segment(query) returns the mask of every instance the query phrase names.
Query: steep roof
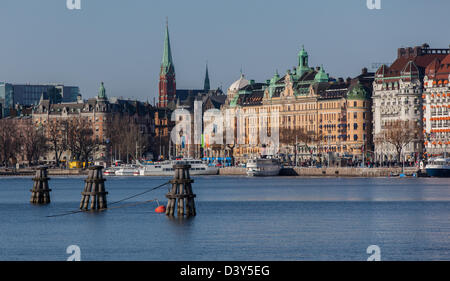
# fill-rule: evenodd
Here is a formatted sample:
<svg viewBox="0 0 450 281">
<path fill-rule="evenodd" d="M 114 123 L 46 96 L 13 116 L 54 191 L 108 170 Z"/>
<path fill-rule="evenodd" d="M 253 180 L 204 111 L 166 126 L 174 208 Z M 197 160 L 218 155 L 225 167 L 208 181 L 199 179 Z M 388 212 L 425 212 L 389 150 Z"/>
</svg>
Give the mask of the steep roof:
<svg viewBox="0 0 450 281">
<path fill-rule="evenodd" d="M 402 71 L 412 71 L 412 73 L 419 75 L 419 77 L 423 77 L 425 73 L 425 68 L 436 59 L 442 60 L 448 55 L 443 52 L 433 52 L 433 49 L 423 49 L 423 50 L 418 47 L 415 47 L 419 49 L 414 51 L 402 52 L 401 53 L 399 49 L 399 55 L 397 59 L 388 67 L 386 65 L 382 65 L 376 72 L 376 79 L 383 78 L 383 81 L 388 82 L 392 82 L 398 80 L 400 76 L 405 74 L 409 76 L 411 72 L 404 72 Z M 380 84 L 381 82 L 379 79 L 378 81 Z"/>
<path fill-rule="evenodd" d="M 264 96 L 264 91 L 262 90 L 256 90 L 249 94 L 239 95 L 239 97 L 237 103 L 238 104 L 242 106 L 247 106 L 262 105 L 262 101 Z"/>
</svg>

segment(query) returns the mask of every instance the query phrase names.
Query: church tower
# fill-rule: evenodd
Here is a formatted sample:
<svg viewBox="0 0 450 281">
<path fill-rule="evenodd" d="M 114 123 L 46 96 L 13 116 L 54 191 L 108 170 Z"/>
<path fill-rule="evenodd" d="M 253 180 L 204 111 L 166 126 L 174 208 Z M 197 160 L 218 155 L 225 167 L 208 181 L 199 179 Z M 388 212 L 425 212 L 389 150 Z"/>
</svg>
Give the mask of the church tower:
<svg viewBox="0 0 450 281">
<path fill-rule="evenodd" d="M 168 25 L 168 22 L 166 21 L 165 37 L 164 42 L 164 48 L 161 66 L 160 72 L 159 83 L 159 98 L 158 107 L 167 107 L 171 101 L 175 101 L 176 97 L 176 88 L 175 71 L 172 59 L 170 44 Z"/>
</svg>

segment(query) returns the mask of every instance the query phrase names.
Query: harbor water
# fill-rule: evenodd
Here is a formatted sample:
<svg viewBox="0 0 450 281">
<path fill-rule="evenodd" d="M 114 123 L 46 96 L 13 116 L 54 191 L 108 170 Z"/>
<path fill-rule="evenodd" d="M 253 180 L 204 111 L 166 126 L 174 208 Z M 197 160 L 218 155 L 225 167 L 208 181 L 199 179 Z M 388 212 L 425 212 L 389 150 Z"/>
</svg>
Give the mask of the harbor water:
<svg viewBox="0 0 450 281">
<path fill-rule="evenodd" d="M 381 251 L 381 260 L 450 260 L 450 180 L 443 178 L 323 178 L 285 177 L 251 178 L 243 176 L 196 176 L 192 191 L 197 194 L 196 200 L 197 216 L 189 219 L 170 218 L 153 210 L 158 206 L 155 202 L 107 210 L 99 213 L 80 213 L 56 217 L 46 217 L 78 209 L 85 177 L 53 177 L 49 182 L 51 191 L 51 204 L 43 206 L 29 204 L 32 184 L 31 177 L 0 177 L 0 260 L 49 260 L 64 261 L 71 255 L 65 252 L 71 244 L 80 247 L 81 260 L 190 260 L 209 261 L 220 260 L 243 261 L 266 260 L 366 260 L 370 256 L 366 251 L 370 245 L 377 245 Z M 108 202 L 112 202 L 143 191 L 167 181 L 168 177 L 107 177 Z M 122 203 L 136 203 L 156 198 L 165 205 L 168 188 L 164 187 Z"/>
</svg>

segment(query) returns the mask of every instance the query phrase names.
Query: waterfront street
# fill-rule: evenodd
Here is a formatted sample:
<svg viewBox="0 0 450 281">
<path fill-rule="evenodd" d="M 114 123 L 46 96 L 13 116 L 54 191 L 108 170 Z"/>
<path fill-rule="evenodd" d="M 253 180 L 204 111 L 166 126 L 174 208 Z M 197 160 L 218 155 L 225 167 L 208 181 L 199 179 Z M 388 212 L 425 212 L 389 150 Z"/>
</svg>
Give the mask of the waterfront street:
<svg viewBox="0 0 450 281">
<path fill-rule="evenodd" d="M 210 176 L 194 177 L 193 191 L 196 195 L 197 216 L 190 219 L 169 218 L 163 214 L 155 214 L 156 203 L 113 209 L 98 213 L 83 213 L 51 218 L 45 217 L 78 209 L 85 176 L 53 177 L 49 182 L 53 201 L 47 206 L 37 206 L 29 204 L 31 181 L 30 177 L 3 177 L 0 181 L 0 260 L 67 260 L 66 248 L 71 245 L 77 245 L 81 248 L 81 260 L 358 260 L 363 261 L 368 258 L 366 250 L 369 245 L 380 246 L 382 260 L 450 260 L 450 187 L 446 178 L 325 178 L 291 177 L 251 178 L 240 176 Z M 160 184 L 168 179 L 159 177 L 107 177 L 108 203 Z M 167 188 L 163 188 L 123 203 L 126 204 L 140 202 L 155 198 L 165 205 Z M 177 256 L 170 255 L 177 248 Z"/>
</svg>

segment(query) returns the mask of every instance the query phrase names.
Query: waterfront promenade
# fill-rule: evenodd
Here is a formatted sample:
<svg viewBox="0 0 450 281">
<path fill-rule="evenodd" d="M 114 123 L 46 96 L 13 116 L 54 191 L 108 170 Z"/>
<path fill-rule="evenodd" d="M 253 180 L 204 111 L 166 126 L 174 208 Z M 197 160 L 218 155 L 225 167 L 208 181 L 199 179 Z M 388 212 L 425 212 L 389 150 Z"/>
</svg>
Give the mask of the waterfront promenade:
<svg viewBox="0 0 450 281">
<path fill-rule="evenodd" d="M 424 175 L 424 171 L 421 172 L 417 167 L 405 167 L 403 171 L 401 167 L 381 167 L 377 168 L 335 167 L 322 168 L 310 167 L 285 167 L 280 172 L 280 176 L 303 176 L 307 177 L 310 176 L 314 177 L 318 176 L 335 177 L 378 177 L 397 176 L 402 173 L 408 176 L 412 176 L 414 174 Z M 49 169 L 49 176 L 72 176 L 87 175 L 87 170 L 77 169 Z M 25 176 L 32 175 L 35 173 L 33 168 L 25 168 L 27 169 L 8 170 L 0 169 L 0 176 Z M 246 175 L 246 169 L 242 167 L 225 167 L 219 169 L 219 175 L 226 175 L 231 176 Z"/>
</svg>

